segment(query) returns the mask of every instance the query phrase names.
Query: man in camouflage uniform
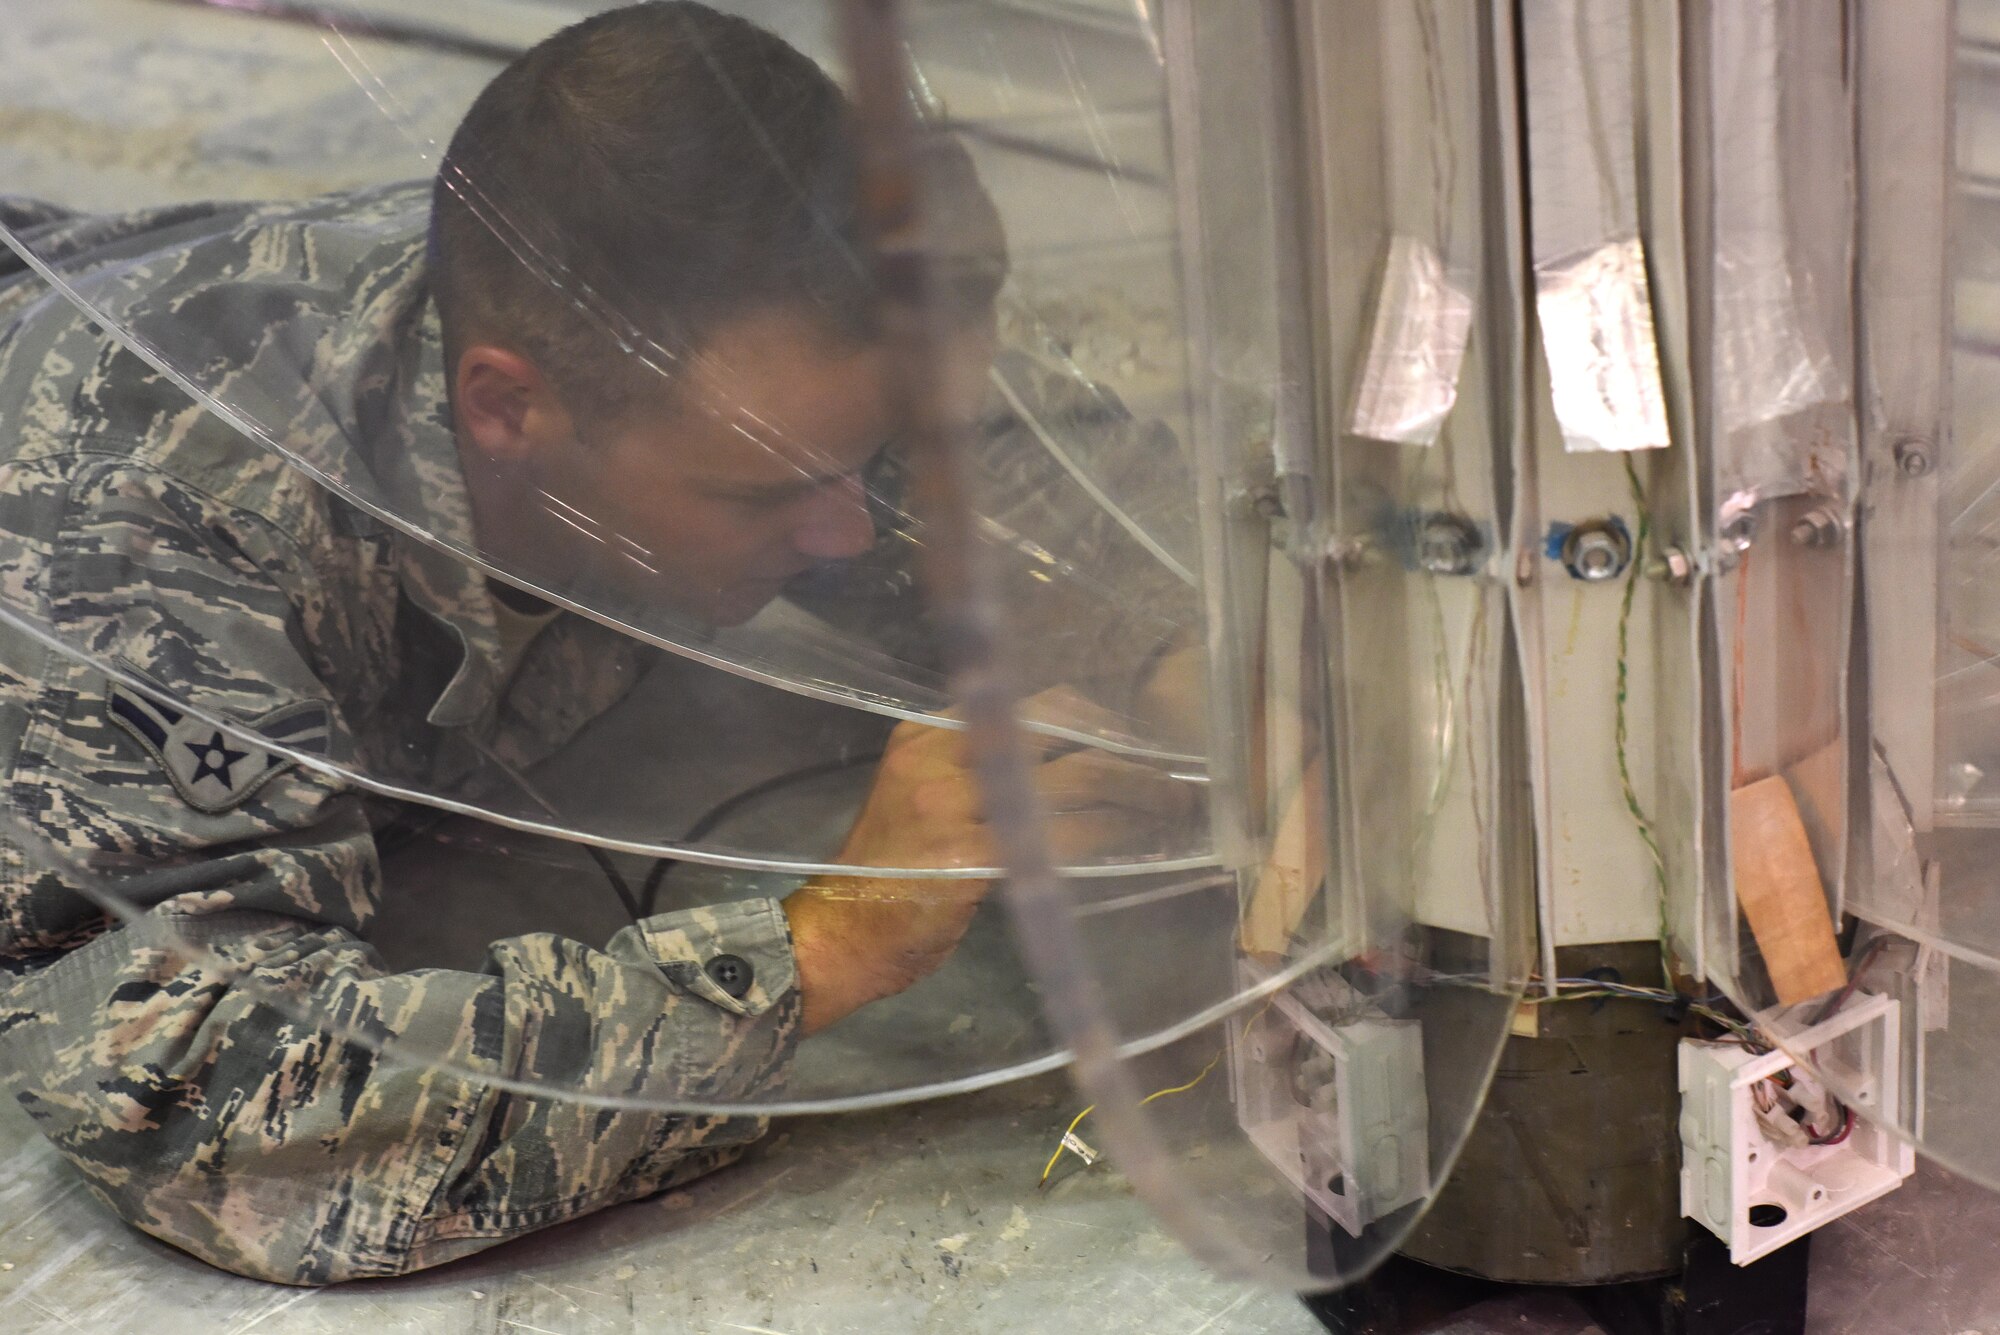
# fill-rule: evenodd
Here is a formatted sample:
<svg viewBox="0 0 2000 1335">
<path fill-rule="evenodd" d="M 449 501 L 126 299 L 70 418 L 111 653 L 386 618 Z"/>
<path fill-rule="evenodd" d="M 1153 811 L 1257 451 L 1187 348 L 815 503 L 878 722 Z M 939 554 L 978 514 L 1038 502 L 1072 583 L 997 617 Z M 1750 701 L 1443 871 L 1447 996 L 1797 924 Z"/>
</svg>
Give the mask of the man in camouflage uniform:
<svg viewBox="0 0 2000 1335">
<path fill-rule="evenodd" d="M 0 268 L 0 590 L 20 625 L 0 625 L 0 766 L 20 829 L 0 833 L 0 1078 L 101 1199 L 131 1223 L 220 1267 L 298 1285 L 406 1272 L 692 1178 L 732 1159 L 764 1129 L 760 1119 L 607 1108 L 532 1090 L 586 1089 L 651 1104 L 751 1102 L 778 1087 L 801 1035 L 911 984 L 950 954 L 983 885 L 816 879 L 788 898 L 661 914 L 619 931 L 602 949 L 545 934 L 494 942 L 482 972 L 387 973 L 366 941 L 381 889 L 375 837 L 387 806 L 343 775 L 419 792 L 469 793 L 548 756 L 628 691 L 651 651 L 634 639 L 491 583 L 458 552 L 496 552 L 553 587 L 611 591 L 616 607 L 657 592 L 551 556 L 540 529 L 500 547 L 527 448 L 615 470 L 623 444 L 570 448 L 563 395 L 629 396 L 630 387 L 591 384 L 588 354 L 539 325 L 511 339 L 466 298 L 444 299 L 431 187 L 396 186 L 297 205 L 190 206 L 103 220 L 10 204 L 0 221 L 117 322 L 117 339 L 28 273 Z M 724 504 L 660 494 L 685 526 L 777 533 L 749 573 L 705 561 L 681 609 L 720 625 L 749 615 L 801 565 L 868 556 L 876 537 L 857 478 L 879 463 L 863 404 L 868 338 L 826 336 L 814 320 L 826 293 L 782 274 L 704 321 L 690 299 L 689 350 L 717 350 L 722 379 L 673 394 L 807 394 L 801 412 L 863 423 L 814 456 L 835 464 L 798 491 L 795 459 Z M 839 96 L 811 64 L 761 31 L 690 5 L 648 5 L 600 16 L 547 42 L 509 72 L 583 79 L 612 55 L 654 85 L 629 125 L 748 109 L 762 144 L 840 120 Z M 842 860 L 855 865 L 991 865 L 955 732 L 899 728 Z M 225 422 L 134 349 L 171 349 L 194 330 L 203 344 L 176 354 L 242 422 Z M 1149 612 L 1114 627 L 1129 663 L 1170 645 L 1185 615 Z M 1044 763 L 1044 782 L 1073 796 L 1105 788 L 1102 764 Z M 835 194 L 812 197 L 796 236 L 853 213 Z M 203 718 L 220 717 L 335 768 L 307 767 Z M 138 916 L 118 924 L 80 868 L 97 868 Z M 1102 822 L 1058 833 L 1064 852 L 1103 846 Z M 1113 676 L 1095 640 L 1067 659 Z M 664 530 L 653 549 L 670 577 L 680 536 Z M 446 167 L 480 161 L 475 140 L 455 140 Z M 505 74 L 481 103 L 528 98 Z M 796 195 L 800 160 L 763 173 Z M 526 104 L 500 108 L 517 128 L 550 112 Z M 727 226 L 690 204 L 674 226 Z M 990 453 L 1018 432 L 1009 418 L 984 435 Z M 673 430 L 638 442 L 678 459 Z M 253 444 L 241 428 L 260 422 L 283 439 Z M 1069 412 L 1112 422 L 1115 411 L 1072 402 Z M 430 1059 L 400 1062 L 377 1051 L 385 1042 Z M 297 401 L 258 400 L 288 379 Z M 638 470 L 607 485 L 645 491 Z M 710 146 L 719 171 L 739 145 Z"/>
</svg>

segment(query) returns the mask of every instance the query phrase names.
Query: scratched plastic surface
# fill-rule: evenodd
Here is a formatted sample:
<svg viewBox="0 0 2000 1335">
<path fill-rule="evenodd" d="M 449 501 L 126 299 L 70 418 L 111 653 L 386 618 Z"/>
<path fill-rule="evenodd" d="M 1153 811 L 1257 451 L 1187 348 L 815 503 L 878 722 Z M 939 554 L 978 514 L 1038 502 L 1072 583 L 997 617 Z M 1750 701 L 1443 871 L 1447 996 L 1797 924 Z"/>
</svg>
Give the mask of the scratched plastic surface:
<svg viewBox="0 0 2000 1335">
<path fill-rule="evenodd" d="M 672 156 L 608 137 L 620 81 L 563 83 L 547 114 L 459 123 L 477 86 L 458 61 L 514 40 L 454 14 L 447 52 L 420 42 L 391 59 L 331 10 L 308 15 L 369 121 L 369 164 L 317 202 L 246 173 L 235 205 L 113 235 L 52 209 L 9 213 L 17 333 L 104 359 L 123 395 L 87 378 L 0 465 L 14 495 L 44 496 L 77 428 L 150 439 L 149 468 L 79 474 L 97 590 L 30 578 L 0 588 L 7 651 L 103 711 L 78 716 L 46 804 L 26 806 L 11 833 L 38 877 L 82 905 L 76 928 L 205 957 L 161 908 L 160 859 L 200 870 L 226 846 L 269 859 L 295 909 L 359 888 L 409 933 L 386 967 L 478 968 L 425 934 L 440 866 L 483 868 L 482 924 L 592 958 L 623 925 L 827 885 L 904 919 L 970 910 L 963 943 L 929 978 L 813 1039 L 769 1078 L 676 1084 L 671 1071 L 536 1074 L 513 1087 L 623 1108 L 770 1111 L 859 1107 L 1013 1080 L 1074 1059 L 1097 1112 L 1074 1133 L 1084 1158 L 1108 1152 L 1175 1233 L 1224 1270 L 1289 1288 L 1342 1283 L 1391 1251 L 1441 1183 L 1475 1112 L 1520 981 L 1520 910 L 1502 837 L 1499 425 L 1484 389 L 1490 343 L 1475 6 L 1397 11 L 1362 46 L 1408 79 L 1307 116 L 1264 99 L 1282 32 L 1146 7 L 937 4 L 801 6 L 778 16 L 805 56 L 685 9 L 653 9 L 647 48 L 695 106 Z M 1319 438 L 1308 354 L 1299 193 L 1280 140 L 1328 134 L 1350 115 L 1390 120 L 1434 178 L 1388 217 L 1341 217 L 1334 323 L 1375 377 L 1353 404 L 1366 439 Z M 979 779 L 980 840 L 862 841 L 883 747 L 948 734 Z M 421 1064 L 452 1055 L 310 989 L 267 998 L 312 1024 Z M 1319 558 L 1390 511 L 1387 545 L 1338 574 Z M 338 821 L 366 846 L 356 871 L 314 842 Z M 1325 43 L 1367 6 L 1318 16 L 1301 38 Z M 952 821 L 921 805 L 905 836 Z M 1383 264 L 1410 278 L 1375 300 Z"/>
</svg>

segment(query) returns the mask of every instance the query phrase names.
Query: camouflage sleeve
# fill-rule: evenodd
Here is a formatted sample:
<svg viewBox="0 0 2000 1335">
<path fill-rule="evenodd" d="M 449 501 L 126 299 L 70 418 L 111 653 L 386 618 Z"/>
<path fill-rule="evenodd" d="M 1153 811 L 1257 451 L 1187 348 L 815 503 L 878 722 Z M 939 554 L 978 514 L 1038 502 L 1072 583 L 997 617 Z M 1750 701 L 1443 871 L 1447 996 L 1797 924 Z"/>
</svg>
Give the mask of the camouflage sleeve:
<svg viewBox="0 0 2000 1335">
<path fill-rule="evenodd" d="M 1200 639 L 1200 594 L 1191 582 L 1194 491 L 1179 440 L 1162 422 L 1135 417 L 1109 390 L 1021 353 L 1008 353 L 998 363 L 996 380 L 1007 388 L 991 397 L 972 435 L 966 467 L 972 499 L 983 520 L 981 538 L 996 569 L 1008 633 L 1018 649 L 1015 670 L 1028 693 L 1059 684 L 1074 686 L 1116 711 L 1128 712 L 1148 670 L 1165 652 Z M 869 554 L 794 591 L 793 597 L 816 614 L 867 638 L 907 661 L 933 670 L 939 666 L 925 617 L 915 611 L 917 536 L 909 519 L 896 516 L 904 486 L 904 461 L 893 452 L 878 463 L 871 490 L 884 502 L 883 537 Z M 1048 448 L 1051 441 L 1124 513 L 1124 523 Z M 1134 536 L 1133 528 L 1145 533 L 1153 549 Z M 1183 563 L 1177 572 L 1160 553 Z"/>
<path fill-rule="evenodd" d="M 483 971 L 387 973 L 363 938 L 380 888 L 375 852 L 357 794 L 336 781 L 280 765 L 232 804 L 195 805 L 116 706 L 104 673 L 69 654 L 45 651 L 16 632 L 0 636 L 0 739 L 11 805 L 34 837 L 0 839 L 0 939 L 16 956 L 0 962 L 0 1078 L 101 1199 L 134 1225 L 217 1266 L 279 1283 L 316 1284 L 420 1269 L 605 1205 L 652 1192 L 727 1162 L 764 1129 L 760 1120 L 652 1112 L 647 1103 L 750 1100 L 782 1080 L 796 1041 L 799 1006 L 788 929 L 774 901 L 663 915 L 618 933 L 603 950 L 546 935 L 494 943 Z M 296 717 L 302 701 L 329 701 L 325 663 L 308 660 L 346 635 L 291 536 L 122 458 L 107 466 L 16 463 L 0 496 L 8 534 L 55 533 L 53 542 L 0 536 L 0 572 L 64 639 L 239 721 Z M 116 929 L 80 895 L 79 878 L 35 854 L 41 840 L 104 872 L 136 916 Z M 330 750 L 347 744 L 338 711 L 330 711 Z"/>
</svg>

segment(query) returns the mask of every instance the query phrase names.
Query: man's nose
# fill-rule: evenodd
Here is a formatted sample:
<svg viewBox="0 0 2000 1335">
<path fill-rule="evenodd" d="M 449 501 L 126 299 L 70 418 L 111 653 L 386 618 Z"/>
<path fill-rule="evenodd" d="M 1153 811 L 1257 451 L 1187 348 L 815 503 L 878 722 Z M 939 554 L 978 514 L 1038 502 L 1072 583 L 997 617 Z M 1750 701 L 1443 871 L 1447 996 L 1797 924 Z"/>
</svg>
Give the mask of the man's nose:
<svg viewBox="0 0 2000 1335">
<path fill-rule="evenodd" d="M 824 488 L 807 502 L 805 511 L 793 532 L 793 544 L 800 553 L 816 560 L 850 559 L 867 551 L 874 545 L 876 536 L 874 520 L 868 506 L 864 483 L 858 478 L 851 478 Z"/>
</svg>

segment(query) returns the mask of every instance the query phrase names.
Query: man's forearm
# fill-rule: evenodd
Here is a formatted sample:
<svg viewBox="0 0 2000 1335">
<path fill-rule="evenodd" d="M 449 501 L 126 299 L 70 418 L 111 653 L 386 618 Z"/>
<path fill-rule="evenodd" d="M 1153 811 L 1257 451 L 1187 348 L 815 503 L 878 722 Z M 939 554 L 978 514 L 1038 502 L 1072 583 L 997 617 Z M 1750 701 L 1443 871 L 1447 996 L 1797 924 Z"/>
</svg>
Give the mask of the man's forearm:
<svg viewBox="0 0 2000 1335">
<path fill-rule="evenodd" d="M 0 1071 L 52 1141 L 128 1222 L 216 1266 L 276 1283 L 317 1284 L 418 1270 L 718 1167 L 764 1129 L 759 1119 L 679 1114 L 686 1100 L 753 1102 L 782 1080 L 796 1040 L 799 1003 L 784 922 L 775 904 L 764 901 L 660 916 L 620 932 L 603 951 L 544 934 L 494 944 L 491 972 L 381 973 L 372 953 L 350 934 L 261 913 L 151 914 L 4 988 L 14 1023 L 0 1041 Z M 613 1111 L 574 1096 L 588 1091 L 656 1104 Z M 169 986 L 157 985 L 160 958 L 182 961 Z M 495 1078 L 547 1091 L 536 1095 L 496 1087 Z"/>
</svg>

